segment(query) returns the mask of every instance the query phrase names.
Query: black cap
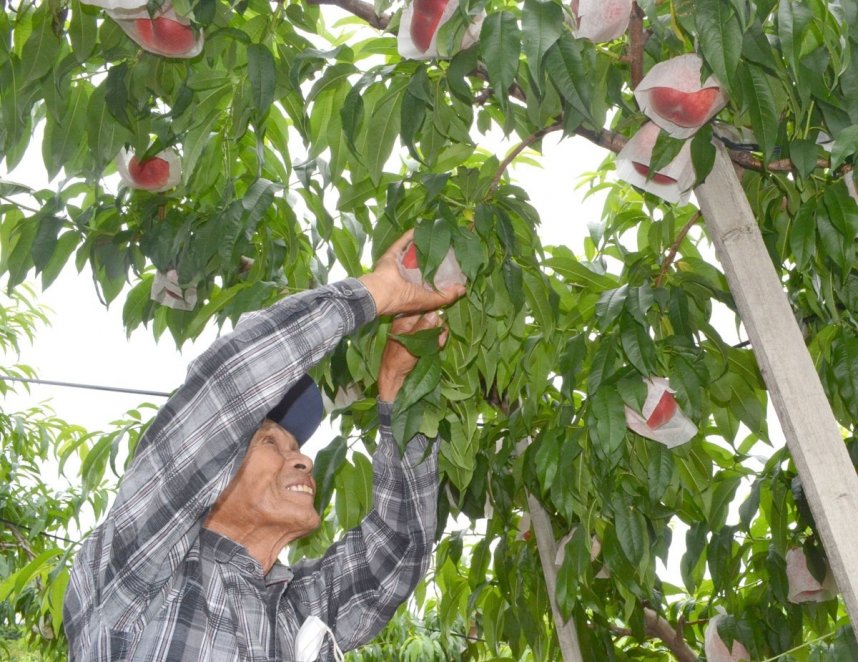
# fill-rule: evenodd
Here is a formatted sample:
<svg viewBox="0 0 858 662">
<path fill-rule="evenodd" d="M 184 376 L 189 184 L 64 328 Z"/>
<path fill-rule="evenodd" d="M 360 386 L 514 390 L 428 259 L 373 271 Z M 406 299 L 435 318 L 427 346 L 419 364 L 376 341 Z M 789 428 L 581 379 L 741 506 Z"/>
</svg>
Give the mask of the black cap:
<svg viewBox="0 0 858 662">
<path fill-rule="evenodd" d="M 301 446 L 314 434 L 324 417 L 324 411 L 321 394 L 318 387 L 309 375 L 305 375 L 288 390 L 281 401 L 267 414 L 267 418 L 273 420 L 293 435 Z"/>
</svg>

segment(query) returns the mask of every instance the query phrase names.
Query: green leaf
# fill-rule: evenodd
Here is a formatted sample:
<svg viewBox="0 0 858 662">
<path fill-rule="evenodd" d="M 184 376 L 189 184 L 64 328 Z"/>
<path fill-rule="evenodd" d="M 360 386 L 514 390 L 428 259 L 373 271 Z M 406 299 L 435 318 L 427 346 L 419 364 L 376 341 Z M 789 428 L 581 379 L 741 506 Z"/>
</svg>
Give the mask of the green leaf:
<svg viewBox="0 0 858 662">
<path fill-rule="evenodd" d="M 129 96 L 127 84 L 129 69 L 127 62 L 123 62 L 113 66 L 108 70 L 106 79 L 104 84 L 105 94 L 103 98 L 111 115 L 124 127 L 130 128 L 130 122 L 127 112 L 127 108 L 129 100 Z"/>
<path fill-rule="evenodd" d="M 831 153 L 831 170 L 835 170 L 841 166 L 844 162 L 858 152 L 858 126 L 850 126 L 839 133 L 836 137 Z"/>
<path fill-rule="evenodd" d="M 441 364 L 436 356 L 423 356 L 418 361 L 414 368 L 406 379 L 397 397 L 396 408 L 400 411 L 404 411 L 427 395 L 435 391 L 441 379 Z"/>
<path fill-rule="evenodd" d="M 809 177 L 816 167 L 818 147 L 814 141 L 805 139 L 797 139 L 790 142 L 789 147 L 789 155 L 790 159 L 795 166 L 799 176 L 803 179 Z"/>
<path fill-rule="evenodd" d="M 620 503 L 615 509 L 615 517 L 614 522 L 617 536 L 621 549 L 628 560 L 635 566 L 642 559 L 648 543 L 647 539 L 646 526 L 643 516 L 633 507 Z"/>
<path fill-rule="evenodd" d="M 649 171 L 647 176 L 650 180 L 654 174 L 663 169 L 675 159 L 685 144 L 685 141 L 671 137 L 664 129 L 660 130 L 653 149 L 649 166 Z"/>
<path fill-rule="evenodd" d="M 749 65 L 740 69 L 739 76 L 743 98 L 749 110 L 753 130 L 763 153 L 764 161 L 768 162 L 772 157 L 777 140 L 779 121 L 779 115 L 768 75 L 757 66 Z"/>
<path fill-rule="evenodd" d="M 450 227 L 446 220 L 439 218 L 432 221 L 422 221 L 415 226 L 414 239 L 418 253 L 418 262 L 421 266 L 421 271 L 427 281 L 431 282 L 435 272 L 450 249 L 452 237 Z"/>
<path fill-rule="evenodd" d="M 35 28 L 25 43 L 21 56 L 23 78 L 25 82 L 32 82 L 40 79 L 50 72 L 58 58 L 60 47 L 60 42 L 53 30 L 52 21 L 53 17 L 49 10 L 49 5 L 42 5 L 41 9 L 37 10 L 34 24 Z"/>
<path fill-rule="evenodd" d="M 651 500 L 656 501 L 660 500 L 665 493 L 671 482 L 675 471 L 672 452 L 660 444 L 648 444 L 649 456 L 647 466 L 647 487 L 649 496 Z"/>
<path fill-rule="evenodd" d="M 251 87 L 251 100 L 259 118 L 264 116 L 273 102 L 276 83 L 276 67 L 273 55 L 268 47 L 263 44 L 252 44 L 247 48 L 248 68 L 248 76 Z"/>
<path fill-rule="evenodd" d="M 57 239 L 59 232 L 63 226 L 63 220 L 55 216 L 46 214 L 34 217 L 30 222 L 38 224 L 38 229 L 36 233 L 32 244 L 31 251 L 34 266 L 38 274 L 48 264 L 57 246 L 58 241 Z"/>
<path fill-rule="evenodd" d="M 735 77 L 742 50 L 743 38 L 741 26 L 731 3 L 724 0 L 695 0 L 693 6 L 701 53 L 727 91 L 731 92 L 735 86 Z"/>
<path fill-rule="evenodd" d="M 815 254 L 816 248 L 816 199 L 812 198 L 799 207 L 790 229 L 789 239 L 791 250 L 795 259 L 797 268 L 803 270 L 807 268 Z"/>
<path fill-rule="evenodd" d="M 656 362 L 655 347 L 652 339 L 646 329 L 629 315 L 623 315 L 620 320 L 621 345 L 626 356 L 635 369 L 643 375 L 649 375 L 654 373 L 656 368 Z"/>
<path fill-rule="evenodd" d="M 691 157 L 695 175 L 695 187 L 703 182 L 711 171 L 714 165 L 716 154 L 716 150 L 712 140 L 712 125 L 708 123 L 699 129 L 691 141 Z"/>
<path fill-rule="evenodd" d="M 359 142 L 360 155 L 369 172 L 373 184 L 379 186 L 383 169 L 390 155 L 400 130 L 400 109 L 402 101 L 408 82 L 408 78 L 400 77 L 392 81 L 389 88 L 370 109 L 370 114 L 363 141 Z"/>
<path fill-rule="evenodd" d="M 588 120 L 592 124 L 597 124 L 590 111 L 590 97 L 591 91 L 588 85 L 587 64 L 583 60 L 582 52 L 584 48 L 583 42 L 572 37 L 571 33 L 563 32 L 558 39 L 546 52 L 543 63 L 546 73 L 559 92 L 581 116 Z"/>
<path fill-rule="evenodd" d="M 78 62 L 83 63 L 87 61 L 94 51 L 97 39 L 97 23 L 95 13 L 84 10 L 80 0 L 71 0 L 71 17 L 69 25 L 69 35 L 73 52 Z"/>
<path fill-rule="evenodd" d="M 595 421 L 595 427 L 593 431 L 598 445 L 597 448 L 601 456 L 610 457 L 624 444 L 626 435 L 626 426 L 624 404 L 621 397 L 615 388 L 609 387 L 603 387 L 590 397 L 591 412 Z"/>
<path fill-rule="evenodd" d="M 411 354 L 417 357 L 429 356 L 438 354 L 439 350 L 438 340 L 443 329 L 439 327 L 435 328 L 425 329 L 407 334 L 391 334 L 391 337 L 406 348 Z"/>
<path fill-rule="evenodd" d="M 623 310 L 628 292 L 628 285 L 624 284 L 616 288 L 603 292 L 596 306 L 596 311 L 600 327 L 603 331 L 614 322 Z"/>
<path fill-rule="evenodd" d="M 538 86 L 541 79 L 542 63 L 547 51 L 554 45 L 563 33 L 565 28 L 564 18 L 560 4 L 547 0 L 525 0 L 522 15 L 522 40 L 529 67 L 534 76 L 534 81 Z"/>
<path fill-rule="evenodd" d="M 335 476 L 345 460 L 347 448 L 347 442 L 345 438 L 337 435 L 330 444 L 316 454 L 313 464 L 313 472 L 317 487 L 315 505 L 318 512 L 323 512 L 327 506 L 333 493 Z"/>
<path fill-rule="evenodd" d="M 479 43 L 482 54 L 482 60 L 486 65 L 495 95 L 505 107 L 509 87 L 511 86 L 517 74 L 521 49 L 521 33 L 515 16 L 507 11 L 503 11 L 489 14 L 484 21 L 481 30 Z"/>
</svg>

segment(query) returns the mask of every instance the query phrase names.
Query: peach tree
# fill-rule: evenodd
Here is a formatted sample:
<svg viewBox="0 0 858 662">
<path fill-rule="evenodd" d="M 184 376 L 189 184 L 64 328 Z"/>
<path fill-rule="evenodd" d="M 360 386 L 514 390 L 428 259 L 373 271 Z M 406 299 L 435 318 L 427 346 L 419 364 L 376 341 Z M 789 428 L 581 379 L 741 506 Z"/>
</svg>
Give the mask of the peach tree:
<svg viewBox="0 0 858 662">
<path fill-rule="evenodd" d="M 826 554 L 790 455 L 769 433 L 765 387 L 748 342 L 726 340 L 724 329 L 738 323 L 733 297 L 709 246 L 691 190 L 708 176 L 718 145 L 729 151 L 855 462 L 855 413 L 858 409 L 858 282 L 855 245 L 858 223 L 853 164 L 858 147 L 858 11 L 852 2 L 772 0 L 526 0 L 280 1 L 24 1 L 5 4 L 0 20 L 0 148 L 8 174 L 0 183 L 0 266 L 11 291 L 35 273 L 48 288 L 67 263 L 90 267 L 97 296 L 121 307 L 127 330 L 143 325 L 182 344 L 210 324 L 223 325 L 292 291 L 365 271 L 394 238 L 414 226 L 418 268 L 430 279 L 451 248 L 469 281 L 468 296 L 445 312 L 451 340 L 439 353 L 431 336 L 410 341 L 420 360 L 397 406 L 394 429 L 401 440 L 418 430 L 441 436 L 443 524 L 431 576 L 412 606 L 441 630 L 461 634 L 458 655 L 542 660 L 561 657 L 561 633 L 574 631 L 583 659 L 761 659 L 847 659 L 858 654 L 848 617 L 827 575 Z M 374 378 L 389 320 L 381 320 L 340 346 L 315 374 L 331 398 L 341 433 L 317 456 L 318 504 L 327 514 L 326 526 L 295 553 L 317 553 L 338 530 L 355 524 L 368 507 L 369 462 L 358 441 L 372 449 Z M 606 156 L 588 186 L 606 194 L 601 219 L 568 214 L 569 224 L 591 224 L 587 239 L 559 246 L 543 243 L 534 202 L 508 171 L 510 164 L 550 134 L 596 144 Z M 17 177 L 39 143 L 48 187 Z M 404 616 L 392 626 L 406 640 Z M 510 148 L 498 155 L 498 135 Z"/>
</svg>

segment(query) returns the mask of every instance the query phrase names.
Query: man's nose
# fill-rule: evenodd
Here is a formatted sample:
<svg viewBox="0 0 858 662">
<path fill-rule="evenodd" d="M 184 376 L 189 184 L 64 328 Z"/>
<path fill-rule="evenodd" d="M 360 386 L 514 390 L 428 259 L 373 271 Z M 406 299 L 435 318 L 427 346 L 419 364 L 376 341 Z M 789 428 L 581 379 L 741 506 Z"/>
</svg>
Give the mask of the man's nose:
<svg viewBox="0 0 858 662">
<path fill-rule="evenodd" d="M 294 457 L 290 461 L 295 469 L 297 469 L 306 473 L 311 473 L 313 466 L 313 462 L 309 457 L 300 453 L 296 453 Z"/>
</svg>

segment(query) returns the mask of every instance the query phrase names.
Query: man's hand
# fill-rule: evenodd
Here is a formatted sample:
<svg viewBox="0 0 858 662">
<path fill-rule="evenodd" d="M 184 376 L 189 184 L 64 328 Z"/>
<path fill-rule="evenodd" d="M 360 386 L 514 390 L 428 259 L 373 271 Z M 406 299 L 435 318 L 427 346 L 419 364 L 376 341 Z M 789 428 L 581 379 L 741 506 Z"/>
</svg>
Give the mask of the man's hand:
<svg viewBox="0 0 858 662">
<path fill-rule="evenodd" d="M 394 401 L 407 376 L 417 363 L 417 358 L 413 355 L 400 343 L 392 336 L 412 334 L 418 331 L 438 327 L 444 323 L 436 312 L 423 313 L 396 318 L 392 324 L 382 357 L 378 380 L 379 399 L 388 402 Z M 438 339 L 439 346 L 443 346 L 446 341 L 448 333 L 446 327 L 441 333 Z"/>
<path fill-rule="evenodd" d="M 359 278 L 373 297 L 379 315 L 416 313 L 439 309 L 454 302 L 466 293 L 463 285 L 453 285 L 440 291 L 431 291 L 421 285 L 408 282 L 402 276 L 397 265 L 397 259 L 414 235 L 412 229 L 397 240 L 378 261 L 373 271 Z"/>
</svg>

